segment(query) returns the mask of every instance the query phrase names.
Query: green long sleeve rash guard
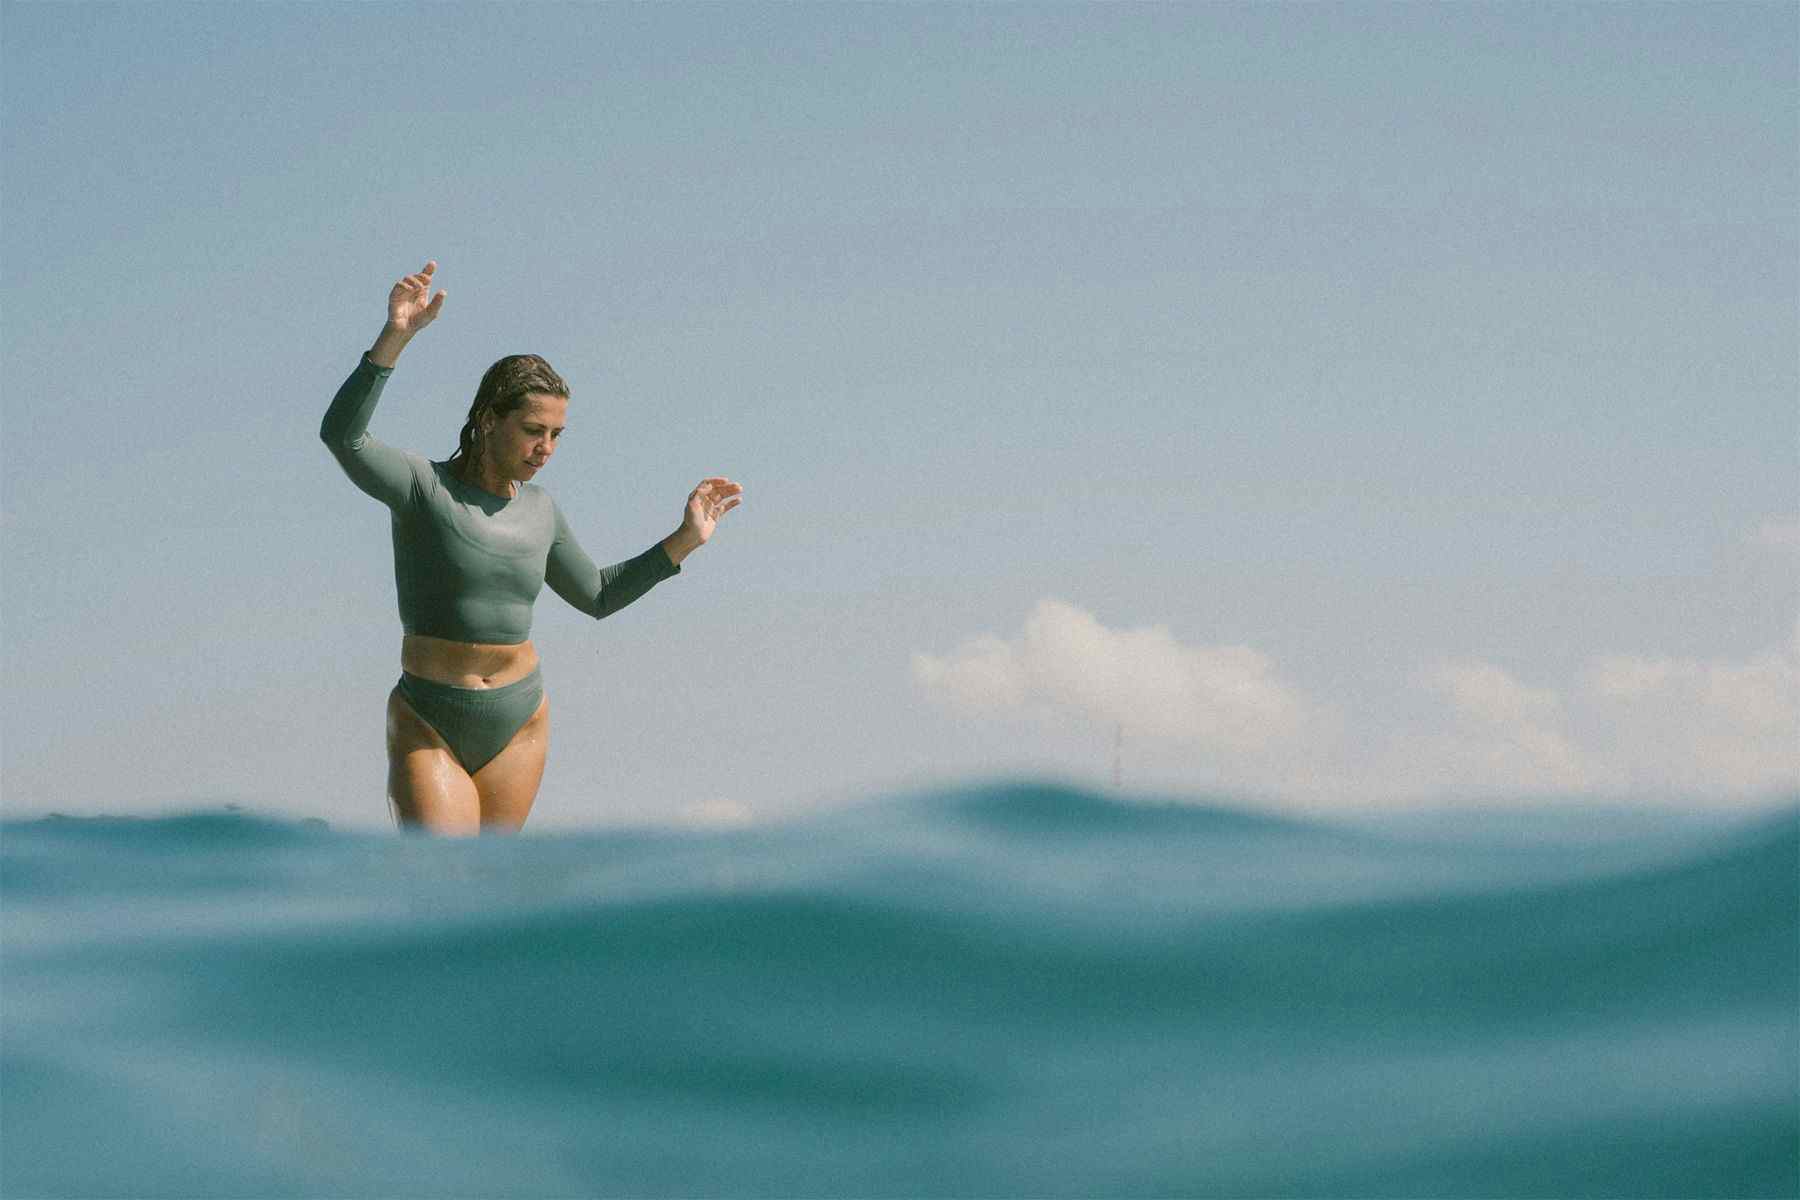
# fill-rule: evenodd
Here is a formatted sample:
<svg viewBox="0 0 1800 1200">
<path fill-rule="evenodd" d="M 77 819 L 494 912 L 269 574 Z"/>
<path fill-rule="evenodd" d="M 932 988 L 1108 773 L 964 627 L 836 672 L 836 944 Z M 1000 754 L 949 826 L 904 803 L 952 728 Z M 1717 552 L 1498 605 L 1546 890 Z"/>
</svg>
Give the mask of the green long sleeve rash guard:
<svg viewBox="0 0 1800 1200">
<path fill-rule="evenodd" d="M 458 480 L 443 463 L 387 446 L 367 433 L 367 425 L 392 369 L 377 366 L 365 355 L 334 397 L 319 434 L 352 482 L 390 509 L 399 610 L 404 632 L 471 643 L 516 644 L 527 641 L 535 598 L 545 582 L 569 604 L 597 619 L 613 614 L 679 571 L 659 542 L 634 558 L 600 569 L 581 549 L 552 498 L 533 483 L 522 484 L 510 500 Z"/>
</svg>

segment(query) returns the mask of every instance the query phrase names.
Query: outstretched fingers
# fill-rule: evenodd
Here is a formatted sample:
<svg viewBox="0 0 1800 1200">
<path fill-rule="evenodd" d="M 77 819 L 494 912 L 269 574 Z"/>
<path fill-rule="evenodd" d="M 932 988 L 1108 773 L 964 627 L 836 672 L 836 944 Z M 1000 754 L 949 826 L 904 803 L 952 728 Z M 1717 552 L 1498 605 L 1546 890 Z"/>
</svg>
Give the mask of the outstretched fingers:
<svg viewBox="0 0 1800 1200">
<path fill-rule="evenodd" d="M 389 303 L 402 302 L 410 306 L 420 324 L 434 320 L 442 309 L 448 292 L 441 290 L 433 297 L 430 293 L 430 287 L 437 265 L 435 260 L 429 260 L 420 272 L 403 276 L 396 284 Z"/>
<path fill-rule="evenodd" d="M 743 490 L 741 485 L 723 477 L 713 477 L 701 482 L 695 493 L 704 497 L 709 512 L 714 515 L 721 515 L 737 505 L 740 501 Z"/>
<path fill-rule="evenodd" d="M 742 486 L 724 477 L 709 477 L 700 482 L 689 495 L 690 511 L 709 522 L 715 520 L 741 503 Z"/>
<path fill-rule="evenodd" d="M 696 493 L 702 493 L 720 497 L 740 494 L 743 490 L 742 486 L 724 477 L 710 477 L 704 480 L 695 488 Z"/>
</svg>

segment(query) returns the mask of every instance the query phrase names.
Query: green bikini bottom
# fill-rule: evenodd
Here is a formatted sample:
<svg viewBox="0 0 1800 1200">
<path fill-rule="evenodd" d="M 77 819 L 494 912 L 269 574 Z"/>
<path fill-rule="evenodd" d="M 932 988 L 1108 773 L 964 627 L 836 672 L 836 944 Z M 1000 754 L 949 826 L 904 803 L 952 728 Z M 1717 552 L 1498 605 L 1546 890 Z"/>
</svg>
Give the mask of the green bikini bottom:
<svg viewBox="0 0 1800 1200">
<path fill-rule="evenodd" d="M 504 749 L 537 709 L 544 695 L 541 668 L 535 667 L 529 675 L 508 685 L 487 689 L 469 689 L 428 680 L 403 672 L 398 687 L 415 712 L 442 736 L 456 758 L 471 775 L 483 767 Z"/>
</svg>

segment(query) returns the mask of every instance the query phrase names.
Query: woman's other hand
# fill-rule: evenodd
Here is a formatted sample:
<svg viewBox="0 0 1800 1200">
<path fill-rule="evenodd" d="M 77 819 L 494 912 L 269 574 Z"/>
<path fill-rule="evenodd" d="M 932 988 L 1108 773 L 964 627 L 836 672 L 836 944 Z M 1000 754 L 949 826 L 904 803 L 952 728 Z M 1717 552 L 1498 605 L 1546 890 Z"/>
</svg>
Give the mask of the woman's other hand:
<svg viewBox="0 0 1800 1200">
<path fill-rule="evenodd" d="M 679 565 L 683 558 L 710 538 L 720 518 L 741 502 L 742 486 L 724 477 L 710 477 L 705 479 L 689 494 L 681 525 L 663 544 L 673 563 Z"/>
<path fill-rule="evenodd" d="M 702 481 L 689 495 L 683 520 L 683 529 L 692 531 L 702 544 L 710 538 L 720 517 L 741 502 L 742 486 L 724 477 L 711 477 Z"/>
</svg>

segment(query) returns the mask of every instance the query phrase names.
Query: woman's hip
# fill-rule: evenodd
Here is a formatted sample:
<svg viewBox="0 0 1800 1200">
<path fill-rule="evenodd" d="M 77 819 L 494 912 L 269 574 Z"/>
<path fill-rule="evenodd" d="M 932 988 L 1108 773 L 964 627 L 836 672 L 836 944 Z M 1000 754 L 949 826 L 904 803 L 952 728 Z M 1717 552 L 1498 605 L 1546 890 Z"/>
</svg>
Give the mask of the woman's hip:
<svg viewBox="0 0 1800 1200">
<path fill-rule="evenodd" d="M 534 666 L 526 677 L 499 687 L 469 688 L 444 683 L 403 672 L 396 689 L 415 713 L 438 733 L 471 774 L 499 753 L 534 715 L 543 702 L 545 694 L 540 666 Z"/>
</svg>

